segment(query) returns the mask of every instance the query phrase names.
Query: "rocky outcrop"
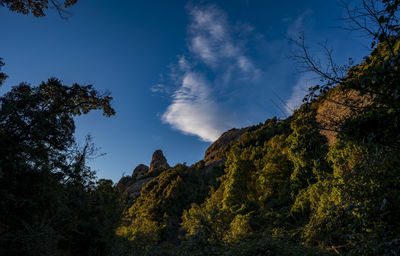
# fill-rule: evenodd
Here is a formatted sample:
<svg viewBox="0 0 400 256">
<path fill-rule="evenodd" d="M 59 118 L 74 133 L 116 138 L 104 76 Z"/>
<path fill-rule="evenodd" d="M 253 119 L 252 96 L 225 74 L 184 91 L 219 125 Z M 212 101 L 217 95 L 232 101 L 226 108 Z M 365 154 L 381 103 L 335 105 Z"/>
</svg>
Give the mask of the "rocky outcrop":
<svg viewBox="0 0 400 256">
<path fill-rule="evenodd" d="M 134 170 L 132 176 L 134 178 L 137 180 L 141 178 L 147 171 L 148 173 L 149 167 L 143 164 L 141 164 L 137 166 Z"/>
<path fill-rule="evenodd" d="M 361 96 L 357 91 L 351 90 L 342 90 L 340 86 L 337 86 L 329 91 L 327 96 L 318 104 L 316 119 L 322 128 L 319 132 L 327 138 L 329 146 L 333 146 L 336 140 L 336 137 L 341 126 L 346 119 L 353 117 L 355 113 L 350 106 L 354 106 L 358 108 L 367 106 L 367 105 L 371 104 L 372 99 L 367 96 Z"/>
<path fill-rule="evenodd" d="M 162 151 L 160 150 L 156 150 L 153 154 L 151 164 L 150 162 L 150 167 L 149 172 L 152 172 L 153 170 L 160 169 L 166 169 L 170 168 L 169 164 L 168 164 L 166 159 L 164 156 Z"/>
<path fill-rule="evenodd" d="M 165 157 L 164 156 L 162 150 L 157 150 L 152 154 L 152 159 L 150 164 L 150 168 L 143 164 L 139 164 L 134 170 L 131 176 L 125 176 L 121 178 L 117 185 L 117 189 L 120 193 L 124 194 L 127 200 L 130 201 L 134 199 L 140 195 L 141 190 L 143 186 L 154 178 L 158 173 L 150 173 L 154 170 L 162 170 L 170 168 Z"/>
<path fill-rule="evenodd" d="M 226 148 L 233 142 L 237 141 L 241 135 L 245 133 L 248 129 L 249 128 L 244 128 L 240 129 L 232 129 L 224 133 L 206 150 L 204 159 L 203 159 L 206 166 L 213 164 L 214 165 L 217 163 L 222 163 L 226 160 L 225 155 Z"/>
<path fill-rule="evenodd" d="M 149 177 L 147 178 L 141 179 L 137 181 L 130 186 L 126 189 L 127 193 L 129 199 L 133 199 L 137 197 L 140 193 L 143 186 L 148 182 L 154 178 L 155 177 Z"/>
</svg>

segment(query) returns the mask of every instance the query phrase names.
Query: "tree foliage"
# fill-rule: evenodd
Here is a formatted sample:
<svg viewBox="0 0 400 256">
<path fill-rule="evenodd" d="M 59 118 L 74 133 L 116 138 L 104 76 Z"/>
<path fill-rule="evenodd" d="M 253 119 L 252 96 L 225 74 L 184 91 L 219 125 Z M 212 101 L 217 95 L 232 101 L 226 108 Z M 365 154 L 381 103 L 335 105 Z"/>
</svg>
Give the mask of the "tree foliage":
<svg viewBox="0 0 400 256">
<path fill-rule="evenodd" d="M 400 174 L 400 115 L 399 38 L 398 0 L 364 0 L 357 9 L 344 4 L 354 29 L 361 30 L 371 36 L 373 51 L 360 63 L 340 67 L 334 63 L 330 52 L 327 47 L 328 69 L 322 69 L 317 60 L 310 55 L 302 37 L 299 45 L 304 52 L 298 58 L 307 68 L 321 76 L 321 83 L 312 88 L 304 104 L 285 120 L 273 118 L 247 129 L 245 133 L 218 152 L 226 161 L 218 166 L 205 166 L 203 160 L 192 166 L 180 164 L 166 170 L 159 170 L 143 175 L 147 180 L 137 198 L 127 201 L 123 189 L 137 180 L 133 177 L 124 177 L 116 187 L 108 180 L 94 180 L 94 173 L 85 163 L 96 151 L 89 139 L 83 147 L 76 146 L 73 136 L 75 127 L 73 117 L 94 110 L 102 110 L 105 116 L 114 115 L 110 95 L 100 93 L 91 86 L 74 85 L 66 86 L 56 79 L 52 78 L 36 87 L 22 83 L 0 98 L 0 255 L 107 255 L 118 250 L 120 254 L 157 255 L 400 255 Z M 330 145 L 322 132 L 326 128 L 316 117 L 324 101 L 332 101 L 332 95 L 346 95 L 349 91 L 356 92 L 357 97 L 347 97 L 343 103 L 349 108 L 349 114 L 335 125 L 335 141 Z M 5 75 L 0 73 L 0 82 L 4 81 Z"/>
<path fill-rule="evenodd" d="M 26 15 L 31 14 L 36 17 L 41 17 L 45 16 L 48 9 L 56 9 L 60 16 L 64 18 L 66 17 L 66 11 L 65 9 L 70 7 L 76 4 L 78 0 L 64 0 L 62 3 L 57 0 L 0 0 L 0 5 L 7 8 L 12 11 Z"/>
<path fill-rule="evenodd" d="M 86 165 L 87 159 L 96 151 L 89 138 L 82 148 L 76 145 L 73 135 L 75 128 L 73 117 L 100 108 L 106 116 L 114 115 L 114 111 L 110 104 L 112 98 L 107 94 L 101 94 L 90 85 L 82 86 L 75 84 L 71 86 L 62 85 L 59 80 L 52 78 L 36 87 L 23 83 L 13 88 L 0 98 L 0 214 L 0 224 L 2 228 L 0 236 L 0 251 L 2 255 L 48 255 L 72 252 L 90 255 L 105 255 L 109 249 L 113 231 L 118 220 L 118 199 L 109 181 L 101 180 L 96 186 L 93 171 Z"/>
<path fill-rule="evenodd" d="M 2 85 L 4 81 L 7 77 L 7 75 L 5 73 L 1 72 L 0 73 L 0 86 Z M 4 63 L 2 58 L 0 58 L 0 71 L 1 69 L 5 64 L 6 63 Z"/>
<path fill-rule="evenodd" d="M 210 189 L 207 198 L 179 208 L 173 215 L 180 216 L 181 222 L 175 225 L 182 233 L 180 246 L 172 250 L 165 239 L 159 239 L 152 248 L 157 248 L 166 253 L 185 255 L 185 249 L 194 255 L 315 255 L 319 254 L 370 255 L 398 255 L 400 251 L 400 224 L 398 220 L 400 200 L 399 187 L 399 168 L 400 150 L 399 119 L 400 115 L 399 98 L 400 84 L 398 68 L 399 42 L 398 8 L 400 2 L 396 0 L 385 0 L 379 1 L 367 0 L 361 2 L 361 7 L 354 9 L 345 4 L 350 20 L 355 25 L 352 29 L 362 30 L 371 36 L 373 51 L 358 66 L 351 62 L 342 68 L 333 62 L 331 52 L 327 47 L 328 69 L 323 69 L 317 60 L 311 56 L 303 41 L 299 44 L 303 50 L 303 56 L 298 58 L 307 68 L 321 76 L 321 83 L 313 88 L 306 102 L 286 120 L 271 119 L 251 128 L 222 152 L 227 160 L 223 166 L 224 171 Z M 326 100 L 339 105 L 331 99 L 332 95 L 347 95 L 350 90 L 358 97 L 348 97 L 342 102 L 349 110 L 349 114 L 335 125 L 335 143 L 329 144 L 322 131 L 327 128 L 317 118 L 318 110 Z M 166 193 L 153 191 L 157 194 L 147 198 L 155 205 L 163 205 Z M 156 207 L 143 216 L 165 213 Z M 129 209 L 137 213 L 142 212 L 142 207 Z M 304 245 L 316 248 L 316 250 L 307 250 Z M 177 183 L 171 179 L 168 186 Z M 158 221 L 155 227 L 164 227 Z M 156 252 L 151 249 L 146 252 Z"/>
</svg>

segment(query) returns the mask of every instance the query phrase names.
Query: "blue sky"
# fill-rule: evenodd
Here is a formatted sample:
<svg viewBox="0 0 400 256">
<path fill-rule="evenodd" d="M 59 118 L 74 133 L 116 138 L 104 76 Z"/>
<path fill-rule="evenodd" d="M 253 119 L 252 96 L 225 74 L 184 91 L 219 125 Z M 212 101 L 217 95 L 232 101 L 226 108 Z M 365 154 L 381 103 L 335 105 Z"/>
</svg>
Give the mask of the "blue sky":
<svg viewBox="0 0 400 256">
<path fill-rule="evenodd" d="M 104 118 L 99 111 L 77 118 L 76 138 L 81 144 L 86 134 L 91 134 L 95 143 L 106 155 L 89 162 L 99 177 L 110 178 L 116 181 L 124 174 L 130 174 L 139 163 L 149 164 L 152 152 L 157 149 L 162 149 L 171 165 L 184 162 L 191 164 L 201 160 L 207 147 L 223 132 L 234 127 L 243 127 L 259 123 L 276 115 L 282 118 L 285 114 L 274 105 L 280 105 L 284 112 L 299 105 L 307 87 L 316 82 L 312 75 L 298 72 L 293 62 L 289 57 L 293 48 L 288 39 L 304 32 L 308 43 L 318 56 L 317 43 L 327 40 L 334 50 L 334 56 L 338 63 L 345 63 L 350 56 L 357 61 L 369 53 L 363 38 L 358 34 L 333 28 L 344 25 L 341 19 L 345 14 L 336 1 L 305 0 L 301 1 L 244 0 L 216 1 L 130 1 L 80 0 L 77 5 L 69 9 L 71 13 L 69 20 L 63 20 L 52 10 L 45 18 L 35 18 L 14 13 L 0 7 L 0 22 L 3 26 L 0 41 L 0 55 L 5 61 L 4 71 L 10 76 L 0 90 L 1 95 L 22 81 L 35 85 L 53 75 L 66 83 L 94 84 L 98 90 L 109 90 L 114 98 L 113 105 L 118 113 L 114 117 Z"/>
</svg>

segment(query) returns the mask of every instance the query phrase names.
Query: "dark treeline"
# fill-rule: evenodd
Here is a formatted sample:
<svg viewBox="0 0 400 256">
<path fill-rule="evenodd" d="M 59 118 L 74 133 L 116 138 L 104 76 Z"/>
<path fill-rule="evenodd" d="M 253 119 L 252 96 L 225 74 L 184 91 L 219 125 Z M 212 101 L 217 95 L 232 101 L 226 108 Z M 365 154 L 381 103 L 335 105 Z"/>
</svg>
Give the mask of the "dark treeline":
<svg viewBox="0 0 400 256">
<path fill-rule="evenodd" d="M 213 153 L 214 165 L 203 160 L 191 166 L 184 164 L 148 171 L 145 167 L 142 173 L 124 177 L 115 185 L 109 180 L 97 180 L 85 162 L 97 152 L 89 137 L 85 145 L 79 147 L 74 140 L 74 116 L 101 109 L 106 117 L 114 114 L 110 95 L 98 92 L 90 85 L 63 85 L 58 79 L 52 78 L 35 87 L 22 82 L 0 98 L 0 255 L 269 255 L 400 255 L 400 113 L 399 0 L 364 0 L 359 7 L 353 8 L 344 3 L 351 29 L 364 32 L 371 37 L 371 53 L 359 64 L 340 67 L 333 62 L 327 47 L 328 66 L 318 66 L 321 62 L 311 56 L 303 38 L 295 42 L 301 52 L 294 57 L 298 65 L 319 75 L 321 83 L 311 88 L 302 106 L 286 119 L 273 118 L 251 127 Z M 139 185 L 140 193 L 132 195 L 131 191 Z M 0 84 L 8 77 L 0 73 Z M 26 2 L 22 1 L 0 1 L 0 5 L 9 2 Z M 0 58 L 0 68 L 5 64 Z"/>
<path fill-rule="evenodd" d="M 109 245 L 114 238 L 114 231 L 119 219 L 118 209 L 120 206 L 110 180 L 94 180 L 94 174 L 86 164 L 86 159 L 96 152 L 88 136 L 86 144 L 81 148 L 75 143 L 73 135 L 75 128 L 73 116 L 83 114 L 95 109 L 102 109 L 104 114 L 108 116 L 115 114 L 110 105 L 111 96 L 100 94 L 89 85 L 83 86 L 76 84 L 69 86 L 62 85 L 59 80 L 52 78 L 36 87 L 22 83 L 1 97 L 0 122 L 0 255 L 108 255 Z"/>
</svg>

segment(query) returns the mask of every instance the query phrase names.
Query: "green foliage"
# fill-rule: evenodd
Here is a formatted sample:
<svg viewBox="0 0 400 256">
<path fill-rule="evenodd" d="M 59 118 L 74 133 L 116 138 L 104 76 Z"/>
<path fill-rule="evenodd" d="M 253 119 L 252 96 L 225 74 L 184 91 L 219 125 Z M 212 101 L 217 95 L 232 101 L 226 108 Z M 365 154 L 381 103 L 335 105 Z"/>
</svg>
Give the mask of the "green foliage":
<svg viewBox="0 0 400 256">
<path fill-rule="evenodd" d="M 184 165 L 178 165 L 170 169 L 162 171 L 160 174 L 144 185 L 139 196 L 132 205 L 125 213 L 124 221 L 118 230 L 118 234 L 131 240 L 135 243 L 138 248 L 143 248 L 150 244 L 156 245 L 162 241 L 176 242 L 179 234 L 179 226 L 183 210 L 189 208 L 192 202 L 201 202 L 207 194 L 208 189 L 203 183 L 206 177 L 204 172 L 194 167 L 188 167 Z"/>
<path fill-rule="evenodd" d="M 259 195 L 258 200 L 266 203 L 265 207 L 273 207 L 281 202 L 283 198 L 283 203 L 286 204 L 285 200 L 288 200 L 289 187 L 289 179 L 293 170 L 293 166 L 288 157 L 288 146 L 285 134 L 275 136 L 265 143 L 264 150 L 265 154 L 262 159 L 263 167 L 259 173 L 257 179 L 257 194 Z"/>
<path fill-rule="evenodd" d="M 202 205 L 192 204 L 190 209 L 183 212 L 182 223 L 182 228 L 185 232 L 186 239 L 193 242 L 205 245 L 222 243 L 224 236 L 229 228 L 229 224 L 232 218 L 232 215 L 222 207 L 223 191 L 223 186 L 220 186 L 217 190 L 211 189 L 210 191 L 210 195 Z"/>
<path fill-rule="evenodd" d="M 86 165 L 86 159 L 96 152 L 89 138 L 83 148 L 79 148 L 74 141 L 73 134 L 75 127 L 73 117 L 91 110 L 100 109 L 108 116 L 115 113 L 110 104 L 111 98 L 108 94 L 100 94 L 90 86 L 82 86 L 75 84 L 70 87 L 63 85 L 56 79 L 50 79 L 37 87 L 32 87 L 26 84 L 20 84 L 0 98 L 0 188 L 0 225 L 2 229 L 0 237 L 0 255 L 63 255 L 68 254 L 105 255 L 111 250 L 114 230 L 119 219 L 120 206 L 111 181 L 101 180 L 96 186 L 93 172 Z"/>
<path fill-rule="evenodd" d="M 400 196 L 398 192 L 399 184 L 399 109 L 395 100 L 396 88 L 381 95 L 371 94 L 366 98 L 369 103 L 357 108 L 357 104 L 364 104 L 359 99 L 347 102 L 355 113 L 340 124 L 335 146 L 329 147 L 315 116 L 320 100 L 305 104 L 288 119 L 283 121 L 273 119 L 250 129 L 235 142 L 226 153 L 227 158 L 225 174 L 219 178 L 220 184 L 202 204 L 193 204 L 191 208 L 183 213 L 182 227 L 186 235 L 185 246 L 209 248 L 222 248 L 218 254 L 235 255 L 257 255 L 260 249 L 263 255 L 298 255 L 299 251 L 289 244 L 285 252 L 268 247 L 261 249 L 257 246 L 257 235 L 262 234 L 273 237 L 269 245 L 281 239 L 294 243 L 302 243 L 308 246 L 316 246 L 328 253 L 344 253 L 350 255 L 397 255 L 399 251 L 399 222 L 395 216 L 399 215 Z M 368 63 L 376 63 L 366 68 L 364 63 L 348 72 L 355 85 L 365 83 L 367 88 L 375 84 L 374 88 L 383 93 L 386 84 L 398 85 L 398 73 L 391 66 L 378 64 L 380 60 L 387 61 L 387 57 L 379 58 Z M 389 53 L 384 46 L 379 46 L 370 57 L 379 56 L 387 56 Z M 383 76 L 378 85 L 370 78 Z M 369 92 L 359 90 L 362 96 Z M 357 76 L 351 73 L 358 71 Z M 382 67 L 382 72 L 376 73 Z M 343 90 L 344 85 L 337 90 Z M 320 96 L 326 97 L 329 93 Z"/>
<path fill-rule="evenodd" d="M 8 8 L 12 11 L 27 15 L 31 13 L 36 17 L 41 17 L 46 15 L 46 11 L 50 8 L 53 8 L 57 10 L 61 17 L 64 17 L 65 12 L 65 8 L 67 8 L 77 3 L 77 0 L 66 0 L 60 4 L 59 1 L 53 0 L 0 0 L 0 6 L 4 6 Z"/>
<path fill-rule="evenodd" d="M 109 94 L 101 94 L 90 86 L 73 85 L 67 87 L 54 77 L 36 88 L 22 83 L 0 98 L 0 255 L 228 255 L 390 255 L 400 255 L 400 136 L 400 94 L 399 49 L 398 0 L 376 1 L 363 1 L 363 10 L 376 2 L 383 8 L 377 17 L 374 9 L 364 18 L 375 18 L 379 26 L 368 31 L 379 44 L 362 63 L 349 69 L 345 78 L 336 80 L 327 76 L 320 81 L 328 84 L 315 86 L 314 90 L 321 89 L 321 94 L 311 94 L 312 102 L 304 104 L 286 120 L 268 119 L 265 123 L 248 128 L 240 138 L 218 151 L 217 156 L 228 159 L 222 166 L 211 168 L 201 161 L 189 167 L 184 164 L 166 170 L 160 169 L 145 174 L 142 178 L 148 180 L 137 199 L 128 199 L 124 191 L 137 180 L 132 177 L 123 177 L 115 187 L 110 180 L 95 181 L 94 173 L 85 163 L 96 151 L 89 139 L 82 149 L 77 147 L 73 137 L 75 127 L 73 117 L 100 108 L 106 116 L 114 115 Z M 321 103 L 333 93 L 355 91 L 358 97 L 346 99 L 344 103 L 352 113 L 338 123 L 335 145 L 329 147 L 315 116 Z M 0 4 L 18 12 L 42 17 L 49 6 L 47 1 L 10 1 L 0 0 Z M 7 76 L 0 72 L 0 85 Z M 65 1 L 67 7 L 77 1 Z M 56 8 L 58 2 L 50 1 Z M 0 68 L 5 64 L 0 60 Z"/>
<path fill-rule="evenodd" d="M 251 221 L 253 217 L 251 211 L 250 213 L 244 214 L 236 214 L 232 221 L 231 221 L 229 230 L 226 234 L 224 238 L 225 242 L 229 244 L 236 244 L 248 237 L 251 236 L 252 232 L 252 228 L 250 224 Z"/>
<path fill-rule="evenodd" d="M 325 160 L 325 156 L 328 148 L 326 139 L 320 132 L 318 124 L 315 118 L 316 109 L 308 104 L 303 104 L 294 114 L 294 118 L 291 123 L 292 133 L 288 138 L 288 142 L 290 145 L 288 151 L 288 157 L 292 162 L 294 166 L 293 172 L 291 175 L 291 181 L 294 192 L 301 190 L 321 179 L 329 172 L 329 168 Z"/>
<path fill-rule="evenodd" d="M 289 131 L 287 122 L 270 119 L 264 125 L 260 125 L 251 131 L 244 134 L 231 146 L 230 151 L 226 154 L 227 158 L 225 174 L 218 178 L 220 185 L 216 190 L 212 189 L 209 198 L 201 205 L 193 204 L 191 208 L 183 213 L 182 227 L 186 234 L 186 240 L 200 244 L 213 246 L 219 244 L 233 246 L 267 227 L 262 225 L 266 220 L 262 217 L 263 213 L 273 211 L 272 208 L 287 204 L 290 198 L 288 185 L 292 167 L 291 163 L 287 158 L 287 149 L 286 138 Z"/>
<path fill-rule="evenodd" d="M 255 199 L 251 196 L 255 193 L 251 191 L 251 188 L 254 188 L 253 181 L 250 177 L 252 177 L 255 170 L 255 166 L 251 162 L 247 160 L 238 159 L 233 153 L 231 157 L 228 158 L 227 169 L 227 173 L 225 177 L 224 188 L 223 198 L 222 200 L 223 208 L 232 211 L 230 212 L 242 211 L 246 211 L 247 206 L 246 203 L 251 203 Z"/>
<path fill-rule="evenodd" d="M 317 182 L 298 196 L 294 208 L 305 208 L 304 203 L 308 203 L 308 207 L 311 211 L 310 220 L 303 230 L 303 237 L 308 244 L 318 244 L 323 247 L 335 246 L 356 255 L 396 255 L 389 251 L 397 252 L 398 250 L 395 245 L 398 238 L 398 232 L 399 228 L 397 219 L 393 217 L 399 213 L 398 205 L 399 195 L 394 188 L 399 185 L 398 168 L 399 154 L 377 151 L 375 146 L 363 144 L 356 145 L 340 141 L 330 150 L 329 157 L 334 169 L 334 175 L 323 181 Z"/>
</svg>

